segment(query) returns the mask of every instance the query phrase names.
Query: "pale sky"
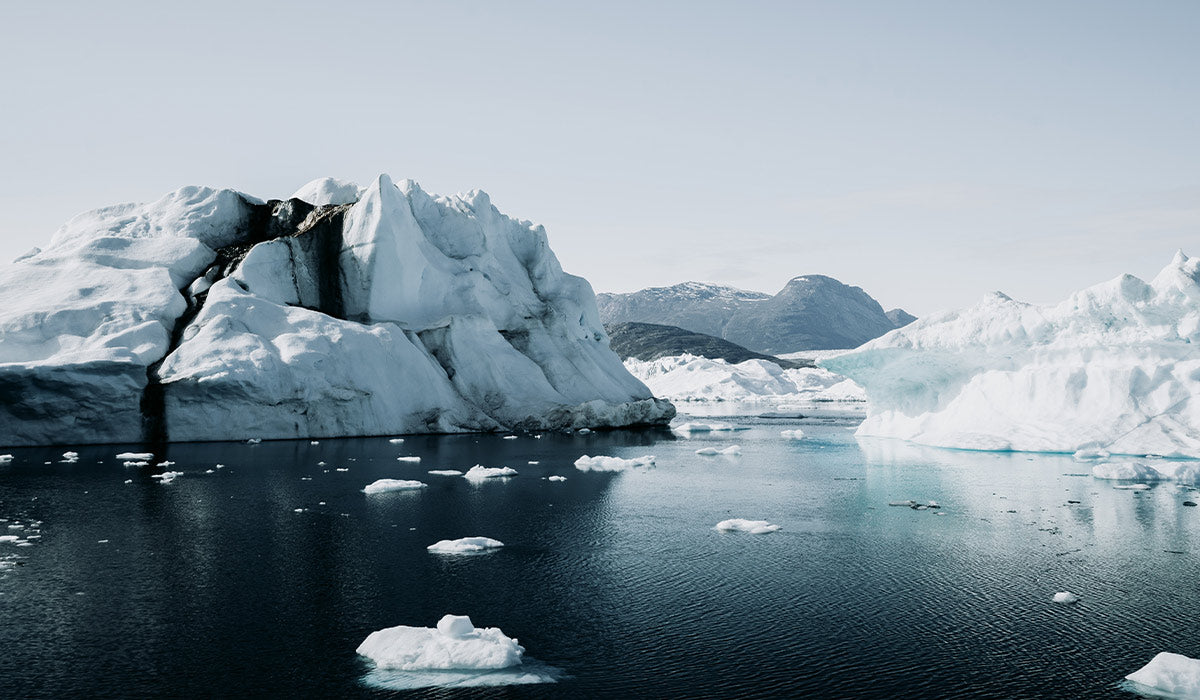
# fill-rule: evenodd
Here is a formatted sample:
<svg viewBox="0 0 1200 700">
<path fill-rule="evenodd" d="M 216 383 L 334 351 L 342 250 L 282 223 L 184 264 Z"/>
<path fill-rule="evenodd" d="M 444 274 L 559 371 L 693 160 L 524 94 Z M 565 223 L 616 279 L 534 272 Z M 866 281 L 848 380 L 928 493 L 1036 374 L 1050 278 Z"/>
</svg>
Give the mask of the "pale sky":
<svg viewBox="0 0 1200 700">
<path fill-rule="evenodd" d="M 820 272 L 864 288 L 884 305 L 918 313 L 971 304 L 993 289 L 1027 301 L 1057 301 L 1074 289 L 1128 272 L 1147 278 L 1167 263 L 1177 248 L 1200 256 L 1200 2 L 1188 1 L 812 2 L 293 2 L 276 4 L 241 2 L 2 3 L 0 14 L 0 260 L 45 243 L 61 223 L 77 212 L 122 201 L 148 201 L 187 183 L 231 187 L 265 198 L 286 196 L 310 179 L 327 175 L 367 182 L 380 172 L 416 180 L 436 194 L 483 188 L 504 213 L 544 224 L 565 270 L 588 277 L 597 291 L 623 291 L 696 279 L 773 292 L 793 276 Z"/>
</svg>

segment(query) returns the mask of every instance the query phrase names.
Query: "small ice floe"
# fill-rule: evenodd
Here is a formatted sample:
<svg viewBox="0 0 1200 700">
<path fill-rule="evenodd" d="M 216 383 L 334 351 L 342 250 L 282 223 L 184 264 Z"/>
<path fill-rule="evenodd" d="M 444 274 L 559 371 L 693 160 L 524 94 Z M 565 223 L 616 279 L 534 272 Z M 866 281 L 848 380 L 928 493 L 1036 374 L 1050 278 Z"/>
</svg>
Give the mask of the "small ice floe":
<svg viewBox="0 0 1200 700">
<path fill-rule="evenodd" d="M 804 438 L 805 436 L 804 432 L 800 429 L 787 429 L 780 432 L 782 438 L 793 440 L 799 440 Z"/>
<path fill-rule="evenodd" d="M 147 452 L 124 452 L 116 455 L 116 459 L 134 461 L 147 461 L 154 458 L 154 454 Z"/>
<path fill-rule="evenodd" d="M 1145 483 L 1136 483 L 1134 484 L 1114 484 L 1112 488 L 1120 490 L 1137 490 L 1135 491 L 1148 490 L 1152 487 Z"/>
<path fill-rule="evenodd" d="M 577 431 L 578 433 L 579 434 L 584 435 L 589 434 L 593 432 L 591 429 L 584 427 L 585 428 L 581 428 Z"/>
<path fill-rule="evenodd" d="M 442 540 L 427 547 L 428 551 L 432 553 L 453 555 L 474 554 L 483 553 L 505 546 L 501 541 L 486 537 L 465 537 L 453 540 Z"/>
<path fill-rule="evenodd" d="M 507 440 L 513 440 L 518 439 L 518 436 L 514 435 L 507 435 L 502 437 L 502 439 Z"/>
<path fill-rule="evenodd" d="M 527 462 L 530 465 L 536 465 L 540 464 L 540 462 L 536 460 L 531 460 Z"/>
<path fill-rule="evenodd" d="M 748 430 L 748 426 L 736 426 L 732 424 L 719 422 L 715 423 L 691 422 L 687 422 L 673 428 L 674 431 L 683 433 L 716 432 Z"/>
<path fill-rule="evenodd" d="M 485 467 L 481 465 L 476 465 L 466 472 L 463 477 L 468 480 L 478 482 L 494 478 L 498 478 L 509 477 L 517 475 L 517 471 L 509 467 Z"/>
<path fill-rule="evenodd" d="M 127 484 L 132 484 L 133 482 L 133 480 L 131 479 L 127 479 L 122 483 Z"/>
<path fill-rule="evenodd" d="M 137 468 L 148 467 L 151 462 L 143 460 L 139 460 L 137 461 L 127 461 L 123 462 L 123 467 L 133 467 Z"/>
<path fill-rule="evenodd" d="M 697 455 L 711 456 L 720 455 L 736 456 L 741 454 L 740 446 L 736 445 L 732 445 L 722 449 L 711 447 L 702 448 L 695 451 Z"/>
<path fill-rule="evenodd" d="M 1108 451 L 1099 447 L 1085 447 L 1078 450 L 1073 454 L 1073 458 L 1078 461 L 1083 461 L 1101 459 L 1106 459 L 1111 456 Z"/>
<path fill-rule="evenodd" d="M 310 445 L 315 446 L 320 444 L 320 442 L 316 440 L 312 440 L 311 442 L 310 440 Z"/>
<path fill-rule="evenodd" d="M 1132 683 L 1147 688 L 1169 697 L 1188 698 L 1200 697 L 1200 660 L 1169 652 L 1159 652 L 1147 665 L 1124 677 Z"/>
<path fill-rule="evenodd" d="M 256 438 L 251 438 L 246 440 L 246 444 L 255 445 L 262 443 L 262 439 Z"/>
<path fill-rule="evenodd" d="M 1056 592 L 1052 599 L 1054 603 L 1063 604 L 1072 604 L 1077 602 L 1079 598 L 1076 594 L 1066 591 Z"/>
<path fill-rule="evenodd" d="M 14 455 L 10 454 L 0 454 L 0 464 L 6 464 L 11 463 L 14 459 Z"/>
<path fill-rule="evenodd" d="M 156 467 L 168 467 L 172 466 L 176 464 L 176 462 L 167 460 L 157 463 Z"/>
<path fill-rule="evenodd" d="M 0 543 L 17 542 L 21 540 L 21 537 L 17 535 L 0 535 Z"/>
<path fill-rule="evenodd" d="M 555 482 L 562 482 L 568 479 L 564 476 L 556 475 L 552 475 L 547 477 L 548 481 Z"/>
<path fill-rule="evenodd" d="M 158 474 L 152 474 L 150 478 L 158 479 L 162 483 L 166 484 L 171 482 L 180 476 L 182 476 L 184 473 L 180 471 L 166 471 Z"/>
<path fill-rule="evenodd" d="M 730 519 L 719 522 L 714 528 L 721 531 L 733 531 L 744 532 L 752 534 L 766 534 L 780 530 L 781 526 L 762 520 L 734 519 Z"/>
<path fill-rule="evenodd" d="M 365 486 L 362 493 L 373 494 L 400 491 L 424 489 L 427 485 L 420 481 L 410 480 L 388 479 L 380 479 Z"/>
<path fill-rule="evenodd" d="M 629 459 L 607 456 L 597 456 L 591 457 L 584 455 L 575 461 L 574 466 L 580 471 L 623 471 L 634 467 L 655 465 L 655 456 L 649 455 Z"/>
<path fill-rule="evenodd" d="M 394 439 L 389 439 L 388 443 L 395 444 L 401 444 L 405 442 L 404 438 L 392 438 Z"/>
<path fill-rule="evenodd" d="M 79 458 L 79 453 L 71 451 L 67 451 L 62 454 L 63 459 L 60 461 L 63 463 L 74 463 L 78 462 Z"/>
<path fill-rule="evenodd" d="M 1092 476 L 1099 479 L 1114 480 L 1143 481 L 1158 481 L 1163 479 L 1163 474 L 1157 469 L 1144 463 L 1133 461 L 1125 461 L 1121 462 L 1108 462 L 1097 464 L 1092 468 Z"/>
<path fill-rule="evenodd" d="M 337 472 L 348 472 L 350 468 L 335 468 L 336 473 Z"/>
<path fill-rule="evenodd" d="M 225 468 L 225 465 L 223 464 L 217 464 L 213 467 L 216 469 L 221 469 Z"/>
<path fill-rule="evenodd" d="M 427 473 L 434 475 L 445 476 L 462 476 L 463 472 L 460 470 L 448 469 L 443 470 L 429 470 Z"/>
<path fill-rule="evenodd" d="M 397 461 L 407 463 L 418 463 L 421 461 L 421 457 L 417 456 L 401 456 L 397 457 Z"/>
</svg>

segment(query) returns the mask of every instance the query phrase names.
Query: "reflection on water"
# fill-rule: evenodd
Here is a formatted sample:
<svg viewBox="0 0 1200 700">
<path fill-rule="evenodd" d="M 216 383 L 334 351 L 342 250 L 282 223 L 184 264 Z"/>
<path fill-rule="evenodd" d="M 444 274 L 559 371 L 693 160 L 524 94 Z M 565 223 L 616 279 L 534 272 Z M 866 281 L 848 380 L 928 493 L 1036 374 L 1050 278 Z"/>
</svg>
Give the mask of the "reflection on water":
<svg viewBox="0 0 1200 700">
<path fill-rule="evenodd" d="M 0 541 L 0 557 L 20 557 L 0 572 L 0 694 L 6 697 L 251 695 L 377 696 L 447 678 L 373 673 L 353 651 L 371 631 L 397 625 L 427 625 L 449 611 L 504 630 L 541 661 L 520 672 L 558 683 L 516 686 L 504 692 L 530 697 L 731 696 L 910 697 L 967 695 L 1123 697 L 1119 679 L 1165 649 L 1200 657 L 1200 633 L 1193 624 L 1199 509 L 1181 505 L 1191 492 L 1163 483 L 1143 492 L 1113 489 L 1068 456 L 948 451 L 852 436 L 853 421 L 825 414 L 798 419 L 731 416 L 749 431 L 684 437 L 665 431 L 616 431 L 586 435 L 409 437 L 401 444 L 372 439 L 173 445 L 165 456 L 183 476 L 166 485 L 113 457 L 126 447 L 80 447 L 78 463 L 60 464 L 62 449 L 15 449 L 13 463 L 0 466 L 0 517 L 39 523 L 40 539 L 20 550 Z M 657 467 L 616 473 L 579 472 L 571 465 L 582 454 L 630 457 L 655 453 Z M 466 536 L 491 536 L 507 546 L 484 557 L 433 557 L 427 545 Z M 476 484 L 427 471 L 475 466 L 513 466 L 518 476 Z M 775 534 L 729 536 L 712 528 L 728 518 L 763 519 L 784 526 Z M 379 478 L 418 479 L 425 490 L 366 496 L 360 489 Z M 696 448 L 741 444 L 741 457 L 697 457 Z M 1049 597 L 1063 589 L 1081 595 L 1076 606 L 1053 605 Z M 934 511 L 887 505 L 909 499 L 940 504 Z M 797 426 L 809 437 L 784 441 L 779 431 Z M 492 675 L 452 683 L 506 680 Z"/>
</svg>

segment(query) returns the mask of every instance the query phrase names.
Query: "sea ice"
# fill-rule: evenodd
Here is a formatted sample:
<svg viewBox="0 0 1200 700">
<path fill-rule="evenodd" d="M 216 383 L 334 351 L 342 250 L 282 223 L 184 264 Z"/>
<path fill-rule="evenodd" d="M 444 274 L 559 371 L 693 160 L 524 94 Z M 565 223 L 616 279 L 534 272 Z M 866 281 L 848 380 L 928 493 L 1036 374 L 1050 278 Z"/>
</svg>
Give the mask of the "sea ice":
<svg viewBox="0 0 1200 700">
<path fill-rule="evenodd" d="M 780 530 L 781 526 L 762 520 L 733 519 L 730 519 L 719 522 L 714 528 L 723 531 L 735 531 L 746 532 L 752 534 L 765 534 Z"/>
<path fill-rule="evenodd" d="M 1171 697 L 1186 698 L 1200 698 L 1200 660 L 1169 652 L 1160 652 L 1147 664 L 1138 670 L 1126 676 L 1127 680 Z"/>
<path fill-rule="evenodd" d="M 357 653 L 370 659 L 380 668 L 407 670 L 480 670 L 503 669 L 521 664 L 524 651 L 515 638 L 506 637 L 499 628 L 475 628 L 468 617 L 447 615 L 438 624 L 437 628 L 399 626 L 372 632 L 357 649 Z"/>
<path fill-rule="evenodd" d="M 147 461 L 153 459 L 155 455 L 149 452 L 124 452 L 116 455 L 116 459 L 134 461 Z"/>
<path fill-rule="evenodd" d="M 562 482 L 568 479 L 564 476 L 556 475 L 552 475 L 547 477 L 548 481 L 555 482 Z"/>
<path fill-rule="evenodd" d="M 699 449 L 694 452 L 698 455 L 710 456 L 719 455 L 728 455 L 733 456 L 741 454 L 740 446 L 736 445 L 731 445 L 731 446 L 721 449 L 714 447 L 708 447 Z"/>
<path fill-rule="evenodd" d="M 397 457 L 397 461 L 408 463 L 419 463 L 422 459 L 418 456 L 401 456 Z"/>
<path fill-rule="evenodd" d="M 2 454 L 0 457 L 0 464 L 5 464 L 10 463 L 14 460 L 14 455 L 10 454 Z"/>
<path fill-rule="evenodd" d="M 476 554 L 503 547 L 503 543 L 495 539 L 484 537 L 465 537 L 460 539 L 450 540 L 443 540 L 428 546 L 427 550 L 433 553 L 458 555 L 463 554 Z M 439 630 L 443 624 L 439 622 Z M 468 625 L 467 629 L 468 633 L 471 629 Z M 448 618 L 454 616 L 447 616 L 443 622 Z M 461 620 L 466 618 L 457 617 Z"/>
<path fill-rule="evenodd" d="M 805 437 L 803 430 L 799 429 L 786 429 L 781 431 L 781 437 L 792 440 L 799 440 Z"/>
<path fill-rule="evenodd" d="M 1061 604 L 1072 604 L 1078 601 L 1079 597 L 1073 593 L 1065 591 L 1055 593 L 1053 597 L 1053 602 Z"/>
<path fill-rule="evenodd" d="M 1092 474 L 1094 478 L 1110 480 L 1123 480 L 1156 481 L 1164 479 L 1163 475 L 1156 468 L 1140 462 L 1123 461 L 1121 462 L 1109 462 L 1097 464 L 1092 468 Z"/>
<path fill-rule="evenodd" d="M 503 436 L 503 438 L 501 439 L 508 440 L 514 440 L 518 439 L 518 436 L 514 435 L 506 435 L 508 436 Z"/>
<path fill-rule="evenodd" d="M 149 475 L 153 478 L 160 480 L 160 483 L 170 483 L 178 477 L 183 475 L 184 473 L 180 471 L 165 471 L 161 473 Z"/>
<path fill-rule="evenodd" d="M 574 462 L 574 466 L 581 471 L 620 471 L 639 466 L 654 466 L 656 457 L 649 455 L 629 459 L 607 456 L 598 456 L 590 457 L 584 454 Z"/>
<path fill-rule="evenodd" d="M 394 444 L 400 444 L 405 442 L 404 438 L 392 438 L 394 439 L 389 439 L 389 443 Z"/>
<path fill-rule="evenodd" d="M 517 471 L 509 467 L 485 467 L 481 465 L 476 465 L 470 469 L 463 475 L 467 480 L 474 481 L 482 481 L 493 478 L 509 477 L 517 475 Z"/>
<path fill-rule="evenodd" d="M 443 470 L 429 470 L 427 473 L 434 475 L 445 476 L 462 476 L 463 472 L 459 470 L 449 469 Z"/>
<path fill-rule="evenodd" d="M 363 492 L 367 494 L 374 494 L 398 491 L 413 490 L 425 488 L 427 484 L 414 480 L 386 479 L 380 479 L 364 487 Z"/>
<path fill-rule="evenodd" d="M 721 423 L 687 422 L 673 428 L 674 431 L 683 433 L 714 432 L 749 430 L 748 426 L 738 426 L 728 423 Z"/>
</svg>

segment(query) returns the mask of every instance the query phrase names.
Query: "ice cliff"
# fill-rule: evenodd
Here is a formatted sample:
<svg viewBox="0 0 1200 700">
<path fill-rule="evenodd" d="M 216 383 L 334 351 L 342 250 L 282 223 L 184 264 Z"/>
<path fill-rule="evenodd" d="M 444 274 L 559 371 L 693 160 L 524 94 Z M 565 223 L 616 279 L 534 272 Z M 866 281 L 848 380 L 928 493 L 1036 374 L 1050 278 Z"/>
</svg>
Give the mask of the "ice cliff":
<svg viewBox="0 0 1200 700">
<path fill-rule="evenodd" d="M 64 225 L 47 246 L 0 268 L 0 444 L 102 443 L 151 442 L 624 426 L 667 422 L 675 410 L 628 373 L 609 347 L 588 282 L 563 272 L 540 226 L 504 217 L 483 192 L 436 198 L 408 179 L 394 184 L 385 174 L 366 188 L 333 179 L 313 181 L 287 200 L 261 201 L 231 190 L 185 187 L 151 204 L 119 205 L 81 214 Z"/>
<path fill-rule="evenodd" d="M 1091 449 L 1123 454 L 1200 457 L 1200 260 L 1179 253 L 1150 283 L 1128 274 L 1078 292 L 1060 304 L 1043 306 L 1018 302 L 996 292 L 972 308 L 929 316 L 872 341 L 853 351 L 818 363 L 863 385 L 870 401 L 868 417 L 858 430 L 859 435 L 902 438 L 927 445 L 970 449 L 1069 452 Z"/>
</svg>

